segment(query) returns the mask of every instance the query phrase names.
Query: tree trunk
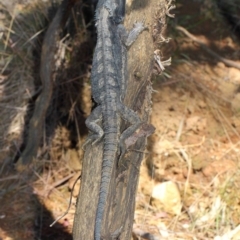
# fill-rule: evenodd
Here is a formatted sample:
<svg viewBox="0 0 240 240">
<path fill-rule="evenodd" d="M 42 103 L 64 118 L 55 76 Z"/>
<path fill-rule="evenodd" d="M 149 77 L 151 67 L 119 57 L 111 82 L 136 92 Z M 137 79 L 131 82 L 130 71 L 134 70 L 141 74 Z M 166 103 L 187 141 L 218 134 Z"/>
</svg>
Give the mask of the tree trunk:
<svg viewBox="0 0 240 240">
<path fill-rule="evenodd" d="M 128 55 L 128 80 L 127 91 L 124 103 L 126 105 L 138 113 L 143 122 L 148 122 L 151 109 L 151 98 L 152 90 L 150 82 L 154 64 L 154 50 L 159 48 L 158 43 L 166 27 L 167 0 L 130 0 L 127 5 L 127 13 L 125 19 L 125 27 L 130 30 L 136 21 L 144 21 L 149 30 L 143 32 L 129 50 Z M 103 239 L 117 239 L 126 240 L 131 239 L 131 234 L 134 216 L 136 191 L 139 177 L 140 167 L 146 143 L 146 134 L 139 135 L 140 129 L 136 143 L 130 148 L 134 151 L 129 150 L 120 164 L 116 160 L 111 181 L 111 185 L 106 204 L 102 227 L 101 235 Z M 102 143 L 93 145 L 89 144 L 86 148 L 83 163 L 80 193 L 78 199 L 73 228 L 73 236 L 74 240 L 94 240 L 94 230 L 96 210 L 98 201 L 102 162 L 102 152 L 103 148 Z M 147 132 L 151 131 L 148 125 Z M 123 124 L 122 128 L 123 130 L 126 124 Z"/>
</svg>

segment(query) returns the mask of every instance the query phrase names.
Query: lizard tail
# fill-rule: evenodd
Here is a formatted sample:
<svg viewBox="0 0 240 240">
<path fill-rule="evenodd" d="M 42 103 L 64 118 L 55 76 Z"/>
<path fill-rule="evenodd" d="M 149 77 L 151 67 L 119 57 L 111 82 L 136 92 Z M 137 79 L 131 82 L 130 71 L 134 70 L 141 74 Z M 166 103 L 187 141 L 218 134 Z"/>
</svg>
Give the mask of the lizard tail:
<svg viewBox="0 0 240 240">
<path fill-rule="evenodd" d="M 104 140 L 103 161 L 102 168 L 99 198 L 98 203 L 96 216 L 95 225 L 94 240 L 100 240 L 101 238 L 101 232 L 103 216 L 107 200 L 107 198 L 109 191 L 111 177 L 115 158 L 117 151 L 117 132 L 114 128 L 115 131 L 108 131 L 108 133 L 105 133 Z"/>
</svg>

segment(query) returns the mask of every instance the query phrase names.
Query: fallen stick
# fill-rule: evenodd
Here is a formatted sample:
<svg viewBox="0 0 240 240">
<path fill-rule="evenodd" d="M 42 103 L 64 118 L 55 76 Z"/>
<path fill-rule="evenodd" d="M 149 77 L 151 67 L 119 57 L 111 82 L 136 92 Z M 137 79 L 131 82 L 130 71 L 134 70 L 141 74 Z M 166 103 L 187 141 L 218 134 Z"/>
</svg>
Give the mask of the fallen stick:
<svg viewBox="0 0 240 240">
<path fill-rule="evenodd" d="M 199 39 L 192 34 L 190 33 L 184 28 L 180 26 L 177 26 L 176 29 L 180 31 L 195 42 L 199 44 L 203 49 L 218 60 L 222 62 L 227 66 L 229 67 L 233 67 L 239 69 L 240 69 L 240 64 L 235 62 L 235 61 L 230 60 L 222 57 L 209 48 L 207 46 L 204 42 Z"/>
</svg>

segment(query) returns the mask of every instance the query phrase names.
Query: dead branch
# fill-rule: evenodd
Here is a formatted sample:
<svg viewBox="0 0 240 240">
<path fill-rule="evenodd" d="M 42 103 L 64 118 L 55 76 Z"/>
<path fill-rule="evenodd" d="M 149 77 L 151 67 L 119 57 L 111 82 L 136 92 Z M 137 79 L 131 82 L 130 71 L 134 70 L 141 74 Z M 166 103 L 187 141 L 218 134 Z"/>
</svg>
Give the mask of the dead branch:
<svg viewBox="0 0 240 240">
<path fill-rule="evenodd" d="M 199 39 L 192 34 L 190 33 L 184 28 L 180 26 L 178 26 L 175 28 L 183 33 L 192 40 L 197 43 L 207 52 L 218 60 L 222 62 L 227 66 L 232 67 L 239 69 L 240 69 L 240 64 L 237 63 L 233 61 L 222 57 L 215 52 L 209 48 L 207 46 L 204 42 Z"/>
<path fill-rule="evenodd" d="M 128 1 L 125 25 L 127 29 L 131 28 L 135 22 L 145 20 L 145 23 L 148 27 L 148 31 L 144 31 L 130 49 L 128 53 L 128 67 L 129 71 L 127 92 L 123 103 L 135 111 L 136 111 L 144 122 L 148 122 L 151 109 L 151 99 L 152 89 L 150 81 L 154 65 L 154 50 L 157 48 L 156 43 L 163 39 L 164 31 L 166 27 L 166 14 L 171 7 L 169 1 L 161 0 L 153 0 L 149 1 Z M 140 168 L 146 143 L 146 133 L 141 137 L 142 129 L 135 144 L 135 139 L 130 139 L 132 149 L 136 149 L 139 151 L 128 151 L 124 158 L 120 164 L 115 163 L 110 185 L 109 193 L 104 214 L 102 229 L 102 239 L 113 239 L 126 240 L 131 239 L 136 194 Z M 102 143 L 87 146 L 83 161 L 82 178 L 75 216 L 73 231 L 73 238 L 77 240 L 82 239 L 93 240 L 95 217 L 98 199 L 102 162 Z M 124 123 L 122 129 L 126 128 Z"/>
</svg>

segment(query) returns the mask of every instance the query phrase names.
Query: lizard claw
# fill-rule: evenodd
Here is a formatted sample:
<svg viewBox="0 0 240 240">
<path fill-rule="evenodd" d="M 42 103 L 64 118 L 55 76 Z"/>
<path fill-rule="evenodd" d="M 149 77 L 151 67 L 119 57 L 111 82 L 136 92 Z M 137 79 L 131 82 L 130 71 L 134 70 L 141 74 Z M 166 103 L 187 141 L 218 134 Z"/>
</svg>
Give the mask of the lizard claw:
<svg viewBox="0 0 240 240">
<path fill-rule="evenodd" d="M 86 149 L 86 145 L 92 140 L 88 139 L 83 143 L 83 144 L 81 148 L 82 148 L 83 151 L 87 150 Z"/>
<path fill-rule="evenodd" d="M 134 28 L 138 29 L 139 33 L 140 32 L 144 30 L 148 28 L 145 26 L 145 18 L 144 20 L 136 22 L 133 24 Z"/>
<path fill-rule="evenodd" d="M 119 145 L 120 155 L 119 159 L 122 159 L 124 156 L 126 152 L 126 144 L 122 141 L 120 141 Z"/>
<path fill-rule="evenodd" d="M 99 135 L 95 134 L 91 135 L 86 139 L 86 140 L 82 146 L 82 150 L 84 151 L 87 149 L 85 148 L 90 142 L 92 146 L 93 145 L 94 145 L 102 139 L 102 135 L 100 138 Z"/>
</svg>

